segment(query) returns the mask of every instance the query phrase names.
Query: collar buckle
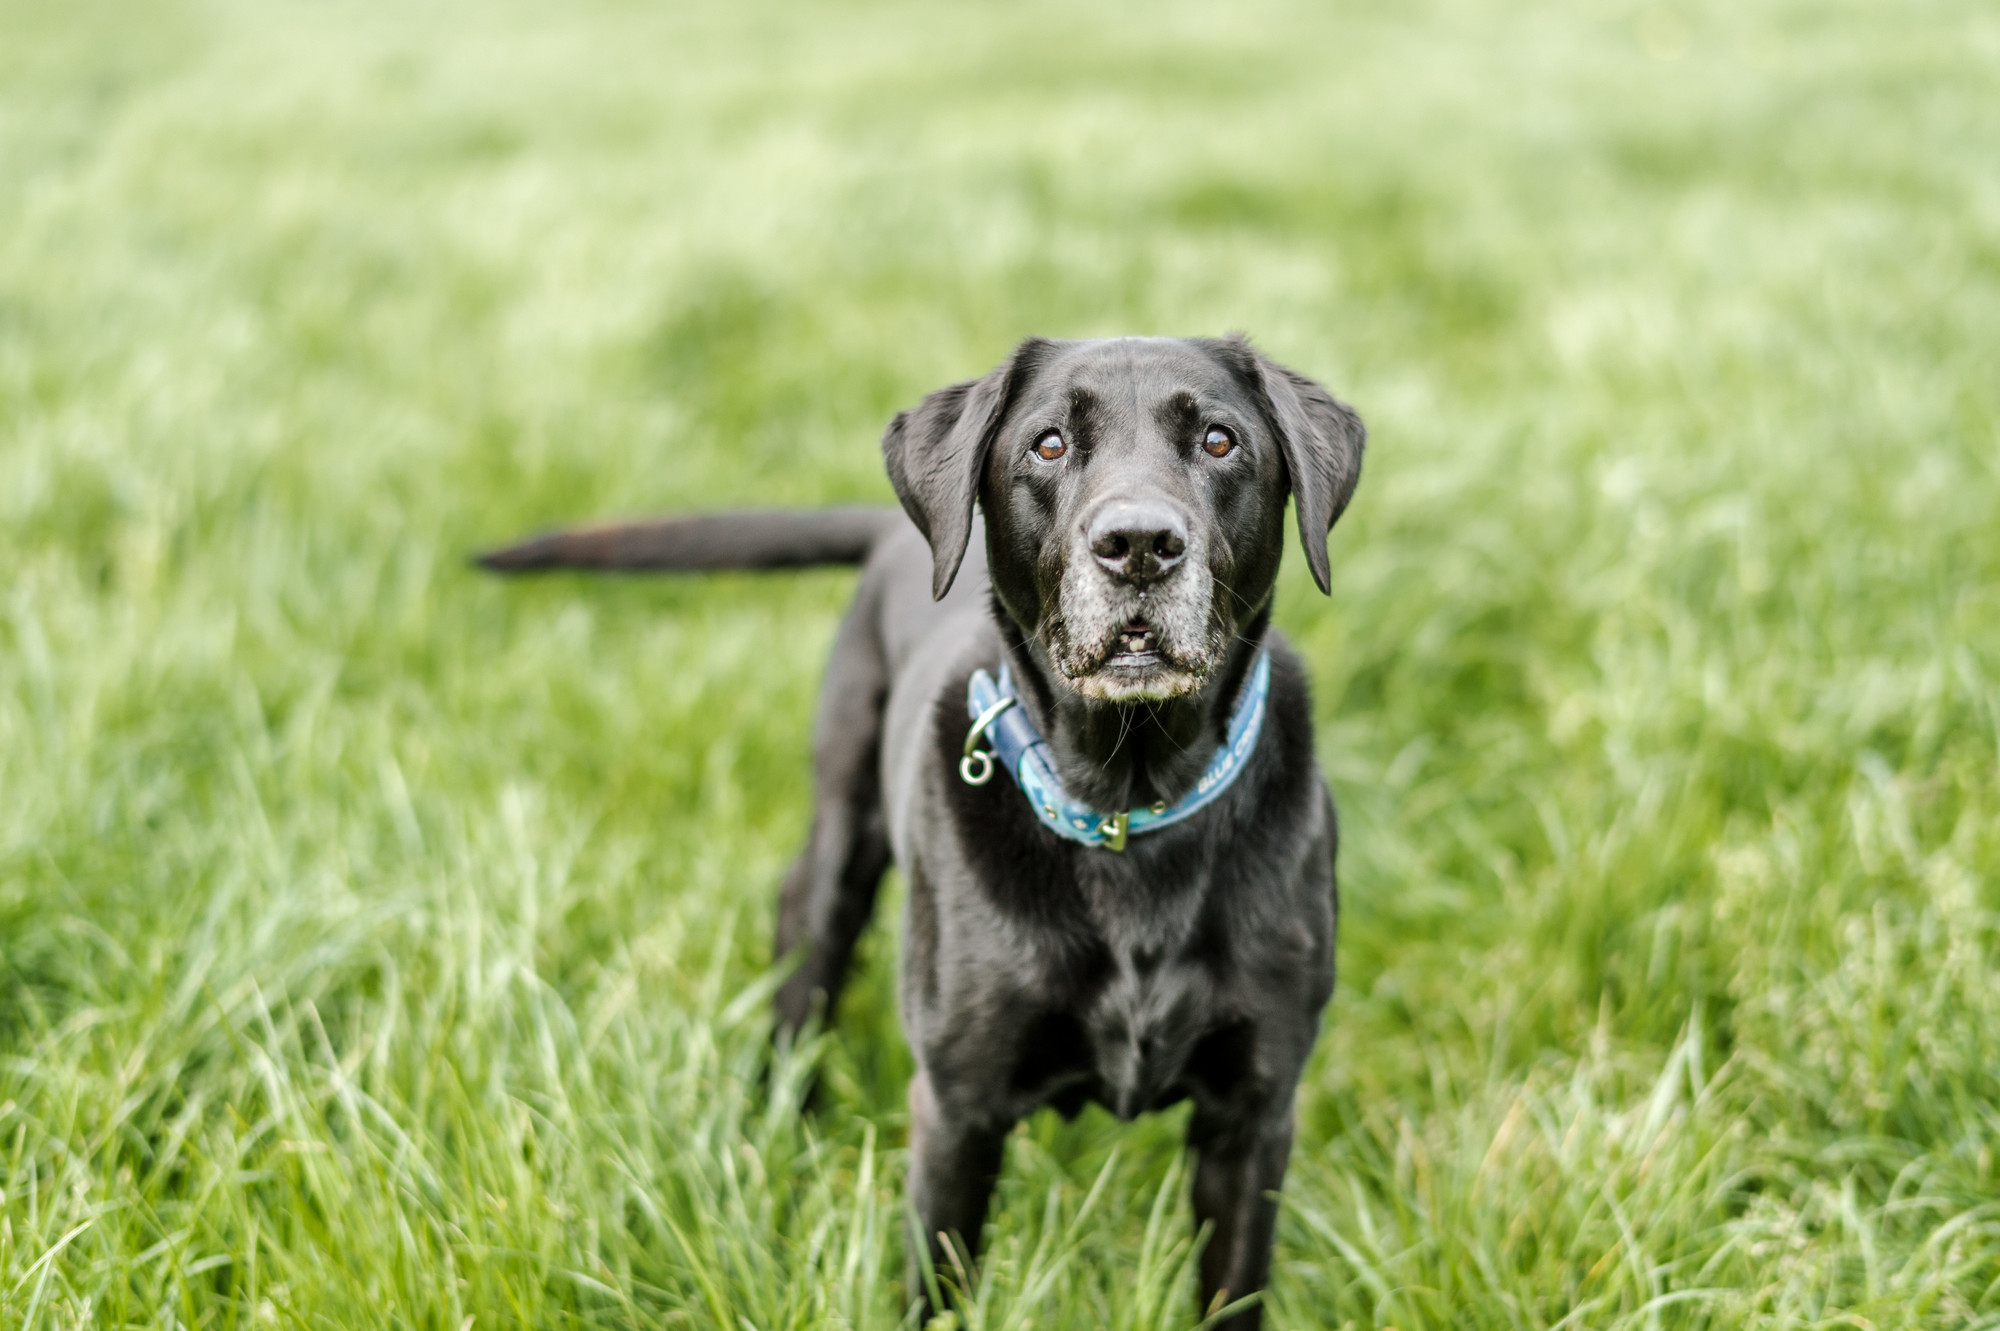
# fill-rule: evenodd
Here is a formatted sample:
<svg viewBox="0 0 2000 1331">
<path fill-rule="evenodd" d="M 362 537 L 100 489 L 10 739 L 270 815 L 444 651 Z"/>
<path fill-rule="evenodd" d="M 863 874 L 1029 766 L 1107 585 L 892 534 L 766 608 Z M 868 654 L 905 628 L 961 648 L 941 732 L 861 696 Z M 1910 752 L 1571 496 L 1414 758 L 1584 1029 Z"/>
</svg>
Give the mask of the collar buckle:
<svg viewBox="0 0 2000 1331">
<path fill-rule="evenodd" d="M 1096 832 L 1103 838 L 1103 844 L 1105 848 L 1115 852 L 1123 852 L 1126 846 L 1129 824 L 1129 813 L 1122 811 L 1107 815 L 1100 821 Z"/>
</svg>

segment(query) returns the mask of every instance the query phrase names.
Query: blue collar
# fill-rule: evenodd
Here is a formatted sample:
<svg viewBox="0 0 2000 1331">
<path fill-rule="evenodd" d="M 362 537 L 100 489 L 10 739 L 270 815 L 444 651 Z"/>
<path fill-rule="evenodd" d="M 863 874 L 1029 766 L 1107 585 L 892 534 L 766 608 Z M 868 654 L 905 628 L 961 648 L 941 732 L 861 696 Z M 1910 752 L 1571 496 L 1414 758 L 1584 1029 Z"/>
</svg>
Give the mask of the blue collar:
<svg viewBox="0 0 2000 1331">
<path fill-rule="evenodd" d="M 1269 649 L 1261 649 L 1231 714 L 1226 739 L 1190 791 L 1176 802 L 1104 815 L 1072 800 L 1062 789 L 1048 746 L 1020 705 L 1008 667 L 1003 663 L 997 684 L 985 669 L 974 670 L 968 685 L 968 712 L 974 721 L 965 741 L 959 774 L 970 785 L 983 785 L 992 777 L 996 758 L 1021 789 L 1040 823 L 1056 834 L 1082 844 L 1123 851 L 1128 835 L 1152 831 L 1188 818 L 1217 798 L 1243 770 L 1260 734 L 1269 687 Z M 977 748 L 982 735 L 991 741 L 991 751 Z"/>
</svg>

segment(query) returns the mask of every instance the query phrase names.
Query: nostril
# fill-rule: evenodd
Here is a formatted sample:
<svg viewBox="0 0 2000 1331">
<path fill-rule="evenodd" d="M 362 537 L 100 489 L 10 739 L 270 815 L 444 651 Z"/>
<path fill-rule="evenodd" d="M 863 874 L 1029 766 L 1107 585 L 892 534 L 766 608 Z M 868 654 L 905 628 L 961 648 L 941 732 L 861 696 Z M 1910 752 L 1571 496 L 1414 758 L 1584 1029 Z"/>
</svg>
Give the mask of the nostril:
<svg viewBox="0 0 2000 1331">
<path fill-rule="evenodd" d="M 1100 506 L 1084 530 L 1090 552 L 1114 576 L 1141 584 L 1163 575 L 1180 561 L 1187 549 L 1187 533 L 1184 520 L 1169 505 L 1155 501 L 1118 500 Z"/>
</svg>

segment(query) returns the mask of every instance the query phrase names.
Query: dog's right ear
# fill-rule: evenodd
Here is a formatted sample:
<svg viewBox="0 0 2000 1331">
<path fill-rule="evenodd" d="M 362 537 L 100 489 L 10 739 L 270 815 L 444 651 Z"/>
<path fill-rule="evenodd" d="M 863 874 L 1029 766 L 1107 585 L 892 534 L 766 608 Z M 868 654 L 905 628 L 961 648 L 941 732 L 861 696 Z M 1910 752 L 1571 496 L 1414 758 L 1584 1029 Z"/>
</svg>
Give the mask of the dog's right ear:
<svg viewBox="0 0 2000 1331">
<path fill-rule="evenodd" d="M 949 591 L 964 557 L 970 535 L 973 504 L 990 445 L 1019 382 L 1037 356 L 1041 340 L 1029 339 L 1003 364 L 980 379 L 955 384 L 931 393 L 917 407 L 897 414 L 883 435 L 882 446 L 887 470 L 904 510 L 930 543 L 933 559 L 933 595 L 940 600 Z"/>
</svg>

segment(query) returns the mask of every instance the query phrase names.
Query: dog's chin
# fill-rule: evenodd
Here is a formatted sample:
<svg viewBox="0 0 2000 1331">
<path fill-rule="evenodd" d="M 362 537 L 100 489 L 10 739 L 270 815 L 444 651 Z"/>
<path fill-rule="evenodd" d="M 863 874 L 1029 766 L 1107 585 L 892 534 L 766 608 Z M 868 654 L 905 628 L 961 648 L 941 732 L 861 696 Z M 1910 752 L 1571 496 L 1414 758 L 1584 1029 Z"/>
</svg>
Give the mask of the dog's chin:
<svg viewBox="0 0 2000 1331">
<path fill-rule="evenodd" d="M 1206 674 L 1172 661 L 1154 650 L 1113 654 L 1106 657 L 1094 669 L 1068 677 L 1068 683 L 1079 695 L 1099 701 L 1116 702 L 1162 701 L 1192 693 L 1201 687 Z"/>
</svg>

